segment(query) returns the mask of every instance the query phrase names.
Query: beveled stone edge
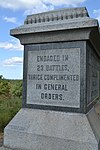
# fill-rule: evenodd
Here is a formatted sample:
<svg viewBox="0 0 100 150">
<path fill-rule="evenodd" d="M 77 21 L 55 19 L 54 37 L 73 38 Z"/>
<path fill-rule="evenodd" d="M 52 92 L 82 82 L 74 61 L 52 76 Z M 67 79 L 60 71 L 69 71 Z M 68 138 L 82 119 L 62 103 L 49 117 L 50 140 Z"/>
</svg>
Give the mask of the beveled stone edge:
<svg viewBox="0 0 100 150">
<path fill-rule="evenodd" d="M 66 30 L 77 29 L 93 27 L 98 27 L 98 21 L 95 19 L 87 18 L 83 19 L 85 18 L 80 18 L 80 21 L 79 19 L 75 19 L 66 21 L 63 20 L 62 22 L 58 21 L 59 22 L 53 22 L 53 23 L 51 22 L 39 24 L 27 24 L 26 26 L 26 24 L 14 29 L 11 29 L 10 31 L 10 35 L 14 36 L 18 35 L 34 33 L 45 32 L 55 31 L 62 30 Z"/>
</svg>

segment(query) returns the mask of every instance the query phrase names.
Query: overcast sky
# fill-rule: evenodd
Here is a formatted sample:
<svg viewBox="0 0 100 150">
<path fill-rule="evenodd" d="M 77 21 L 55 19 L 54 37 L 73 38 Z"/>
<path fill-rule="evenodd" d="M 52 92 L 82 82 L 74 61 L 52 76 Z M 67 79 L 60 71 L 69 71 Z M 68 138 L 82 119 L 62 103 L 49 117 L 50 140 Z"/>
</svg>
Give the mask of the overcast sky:
<svg viewBox="0 0 100 150">
<path fill-rule="evenodd" d="M 40 12 L 52 10 L 60 8 L 66 8 L 79 7 L 83 7 L 85 6 L 88 10 L 89 14 L 91 18 L 97 18 L 100 23 L 100 0 L 15 0 L 17 1 L 11 0 L 0 0 L 0 65 L 0 74 L 4 76 L 5 78 L 10 79 L 22 79 L 23 75 L 22 76 L 23 68 L 23 46 L 20 45 L 19 41 L 15 38 L 10 36 L 9 33 L 10 29 L 14 28 L 23 24 L 25 19 L 28 14 L 38 13 Z"/>
</svg>

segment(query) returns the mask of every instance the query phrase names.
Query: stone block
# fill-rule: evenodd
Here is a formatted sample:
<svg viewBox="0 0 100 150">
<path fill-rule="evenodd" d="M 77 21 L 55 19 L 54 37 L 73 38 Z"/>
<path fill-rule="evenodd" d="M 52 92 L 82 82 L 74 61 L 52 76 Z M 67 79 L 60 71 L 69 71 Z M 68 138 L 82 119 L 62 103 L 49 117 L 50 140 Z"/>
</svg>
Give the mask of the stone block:
<svg viewBox="0 0 100 150">
<path fill-rule="evenodd" d="M 45 110 L 38 110 L 30 109 L 24 108 L 26 109 L 21 109 L 11 122 L 9 123 L 5 129 L 4 136 L 4 145 L 11 148 L 15 149 L 32 150 L 53 150 L 51 149 L 58 150 L 86 150 L 99 150 L 98 146 L 98 142 L 99 142 L 95 136 L 93 129 L 91 127 L 87 117 L 87 115 L 78 113 L 70 113 L 60 112 Z M 95 118 L 94 125 L 98 120 L 98 118 Z M 94 112 L 96 110 L 93 110 L 93 114 Z M 100 137 L 100 131 L 98 134 L 99 134 Z M 98 127 L 97 130 L 98 132 Z"/>
</svg>

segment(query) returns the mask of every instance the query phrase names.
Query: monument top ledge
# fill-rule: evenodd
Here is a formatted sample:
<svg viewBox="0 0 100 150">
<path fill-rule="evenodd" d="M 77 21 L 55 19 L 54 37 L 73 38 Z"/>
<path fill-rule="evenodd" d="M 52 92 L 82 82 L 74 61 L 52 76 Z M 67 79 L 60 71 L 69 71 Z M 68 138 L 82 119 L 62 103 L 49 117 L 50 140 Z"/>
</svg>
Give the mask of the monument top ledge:
<svg viewBox="0 0 100 150">
<path fill-rule="evenodd" d="M 100 56 L 100 49 L 98 49 L 100 46 L 100 34 L 98 20 L 96 19 L 90 18 L 87 9 L 84 7 L 80 7 L 82 8 L 71 8 L 55 10 L 41 13 L 30 15 L 29 14 L 24 22 L 24 25 L 18 27 L 10 30 L 10 34 L 15 37 L 18 38 L 23 45 L 27 44 L 46 43 L 66 41 L 69 42 L 67 41 L 89 40 L 95 48 L 99 56 Z M 74 32 L 71 31 L 75 30 L 74 31 Z"/>
<path fill-rule="evenodd" d="M 82 8 L 71 8 L 63 9 L 52 11 L 46 12 L 30 15 L 29 14 L 24 22 L 24 25 L 20 26 L 17 28 L 11 30 L 10 33 L 11 35 L 15 36 L 23 34 L 35 33 L 42 32 L 54 31 L 61 30 L 71 29 L 82 28 L 95 27 L 99 27 L 98 22 L 96 19 L 93 19 L 89 17 L 87 9 L 84 7 L 80 7 Z"/>
<path fill-rule="evenodd" d="M 89 17 L 87 10 L 84 8 L 73 8 L 75 9 L 71 8 L 67 8 L 69 9 L 62 9 L 53 11 L 45 12 L 37 14 L 27 16 L 27 17 L 24 23 L 27 24 L 41 23 L 45 22 L 49 22 L 56 21 L 56 22 L 61 21 L 68 21 L 70 19 L 81 18 L 85 17 Z"/>
</svg>

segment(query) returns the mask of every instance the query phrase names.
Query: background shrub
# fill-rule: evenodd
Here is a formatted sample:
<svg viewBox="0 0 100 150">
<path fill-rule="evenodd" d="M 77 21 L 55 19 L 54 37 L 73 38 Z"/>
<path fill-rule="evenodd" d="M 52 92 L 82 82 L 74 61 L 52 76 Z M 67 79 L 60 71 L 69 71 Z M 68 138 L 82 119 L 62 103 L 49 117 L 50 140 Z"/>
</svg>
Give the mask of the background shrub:
<svg viewBox="0 0 100 150">
<path fill-rule="evenodd" d="M 10 80 L 4 79 L 2 75 L 0 75 L 0 132 L 3 132 L 4 128 L 15 115 L 19 110 L 21 108 L 22 94 L 22 80 Z"/>
</svg>

